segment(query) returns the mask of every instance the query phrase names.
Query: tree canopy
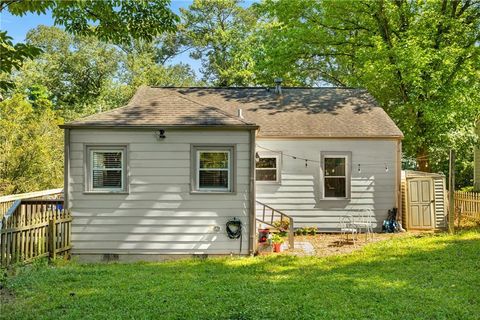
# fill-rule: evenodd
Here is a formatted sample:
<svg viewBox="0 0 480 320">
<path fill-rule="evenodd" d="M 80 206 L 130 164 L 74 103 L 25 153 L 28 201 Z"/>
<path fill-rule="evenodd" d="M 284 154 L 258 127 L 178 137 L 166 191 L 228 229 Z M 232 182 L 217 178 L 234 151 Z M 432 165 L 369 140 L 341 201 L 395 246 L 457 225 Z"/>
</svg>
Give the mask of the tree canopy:
<svg viewBox="0 0 480 320">
<path fill-rule="evenodd" d="M 254 64 L 252 53 L 252 46 L 254 27 L 256 23 L 255 11 L 240 7 L 241 0 L 224 0 L 220 1 L 202 0 L 196 0 L 186 9 L 181 9 L 181 22 L 179 26 L 179 32 L 183 46 L 191 50 L 191 57 L 202 61 L 203 80 L 216 86 L 243 86 L 255 83 Z"/>
<path fill-rule="evenodd" d="M 97 1 L 93 0 L 71 1 L 53 0 L 43 1 L 28 1 L 2 0 L 0 4 L 0 12 L 7 11 L 16 16 L 23 16 L 28 13 L 44 14 L 50 9 L 55 24 L 64 27 L 67 32 L 74 35 L 93 36 L 103 41 L 118 44 L 127 44 L 133 39 L 138 39 L 146 41 L 151 41 L 164 32 L 174 30 L 178 17 L 169 9 L 170 0 L 109 0 Z M 13 45 L 10 38 L 6 32 L 0 32 L 0 51 L 1 57 L 0 72 L 9 73 L 14 69 L 18 69 L 27 58 L 31 58 L 39 54 L 40 50 L 33 45 L 26 45 L 21 43 Z M 6 89 L 12 86 L 12 82 L 0 81 L 0 88 Z"/>
</svg>

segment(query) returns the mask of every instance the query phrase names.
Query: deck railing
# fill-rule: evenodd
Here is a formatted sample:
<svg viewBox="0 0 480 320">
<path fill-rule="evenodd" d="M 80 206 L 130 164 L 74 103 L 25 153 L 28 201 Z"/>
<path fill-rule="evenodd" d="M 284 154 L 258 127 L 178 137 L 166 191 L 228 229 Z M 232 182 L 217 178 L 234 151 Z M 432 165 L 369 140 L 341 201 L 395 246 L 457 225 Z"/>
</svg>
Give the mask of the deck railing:
<svg viewBox="0 0 480 320">
<path fill-rule="evenodd" d="M 293 218 L 286 214 L 276 209 L 261 202 L 256 201 L 257 205 L 260 205 L 261 215 L 259 215 L 257 210 L 256 221 L 257 221 L 275 228 L 274 221 L 289 221 L 288 228 L 288 240 L 290 249 L 294 249 L 294 228 L 293 224 L 294 224 Z"/>
<path fill-rule="evenodd" d="M 63 189 L 59 188 L 60 189 L 52 189 L 32 192 L 28 193 L 16 194 L 4 196 L 0 196 L 0 221 L 12 205 L 14 204 L 15 200 L 30 199 L 44 199 L 63 198 Z"/>
<path fill-rule="evenodd" d="M 47 257 L 55 258 L 57 254 L 68 254 L 71 247 L 71 224 L 72 218 L 69 212 L 64 210 L 64 204 L 63 199 L 18 199 L 14 200 L 8 200 L 2 203 L 13 202 L 0 220 L 0 266 L 5 267 L 14 263 L 23 262 L 28 262 L 39 257 Z"/>
</svg>

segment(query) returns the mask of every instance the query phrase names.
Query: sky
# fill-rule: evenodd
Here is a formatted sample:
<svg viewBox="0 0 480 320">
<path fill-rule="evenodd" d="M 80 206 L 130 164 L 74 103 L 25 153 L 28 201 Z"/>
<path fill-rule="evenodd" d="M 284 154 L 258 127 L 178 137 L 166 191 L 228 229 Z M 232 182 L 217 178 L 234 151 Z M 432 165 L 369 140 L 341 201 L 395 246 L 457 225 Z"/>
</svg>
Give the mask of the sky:
<svg viewBox="0 0 480 320">
<path fill-rule="evenodd" d="M 50 10 L 46 15 L 28 14 L 22 17 L 16 16 L 12 16 L 9 12 L 5 12 L 0 13 L 0 29 L 3 31 L 7 31 L 7 34 L 12 37 L 14 43 L 23 42 L 28 31 L 40 25 L 52 26 L 54 24 Z M 185 52 L 169 61 L 170 64 L 174 64 L 182 62 L 190 65 L 197 75 L 197 77 L 201 76 L 199 71 L 201 66 L 200 61 L 191 59 L 188 52 Z M 186 8 L 193 2 L 190 0 L 171 0 L 171 7 L 174 12 L 178 14 L 180 8 Z M 248 6 L 253 2 L 251 1 L 244 1 L 243 5 Z"/>
</svg>

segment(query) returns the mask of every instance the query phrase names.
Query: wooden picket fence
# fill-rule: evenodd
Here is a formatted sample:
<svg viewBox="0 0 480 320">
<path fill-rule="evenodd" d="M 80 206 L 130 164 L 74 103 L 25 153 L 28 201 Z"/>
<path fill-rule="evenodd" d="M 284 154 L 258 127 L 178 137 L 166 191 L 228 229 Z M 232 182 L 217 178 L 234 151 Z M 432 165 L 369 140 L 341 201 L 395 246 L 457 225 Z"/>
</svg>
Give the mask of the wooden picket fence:
<svg viewBox="0 0 480 320">
<path fill-rule="evenodd" d="M 462 217 L 467 217 L 476 219 L 480 219 L 480 193 L 472 192 L 465 192 L 455 191 L 455 207 L 457 214 Z"/>
<path fill-rule="evenodd" d="M 27 200 L 16 200 L 6 213 L 0 224 L 0 266 L 5 267 L 14 263 L 25 262 L 29 262 L 36 258 L 43 257 L 55 258 L 57 254 L 61 254 L 68 255 L 71 248 L 71 226 L 72 218 L 70 212 L 63 210 L 63 200 L 59 199 Z"/>
<path fill-rule="evenodd" d="M 63 198 L 63 189 L 59 188 L 60 189 L 51 189 L 32 192 L 19 194 L 8 195 L 4 196 L 0 196 L 0 221 L 11 207 L 16 200 L 29 199 L 31 200 L 36 199 L 56 199 Z"/>
</svg>

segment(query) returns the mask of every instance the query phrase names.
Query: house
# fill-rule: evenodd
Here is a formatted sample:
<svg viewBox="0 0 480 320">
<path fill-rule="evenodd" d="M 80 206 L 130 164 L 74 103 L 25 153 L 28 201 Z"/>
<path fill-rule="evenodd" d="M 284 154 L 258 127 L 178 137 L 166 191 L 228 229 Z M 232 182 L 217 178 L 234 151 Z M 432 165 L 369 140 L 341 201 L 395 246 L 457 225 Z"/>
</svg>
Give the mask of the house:
<svg viewBox="0 0 480 320">
<path fill-rule="evenodd" d="M 74 217 L 72 236 L 74 246 L 73 253 L 85 259 L 167 258 L 174 254 L 252 254 L 256 246 L 256 216 L 258 201 L 293 217 L 295 227 L 316 225 L 320 231 L 337 231 L 339 218 L 343 215 L 372 208 L 375 218 L 375 228 L 379 231 L 389 209 L 400 206 L 400 166 L 402 133 L 388 116 L 365 91 L 351 89 L 327 88 L 280 88 L 275 89 L 261 88 L 177 88 L 141 87 L 125 107 L 97 114 L 65 124 L 65 200 Z M 226 230 L 228 221 L 236 229 L 235 221 L 241 221 L 241 232 L 228 236 Z"/>
</svg>

